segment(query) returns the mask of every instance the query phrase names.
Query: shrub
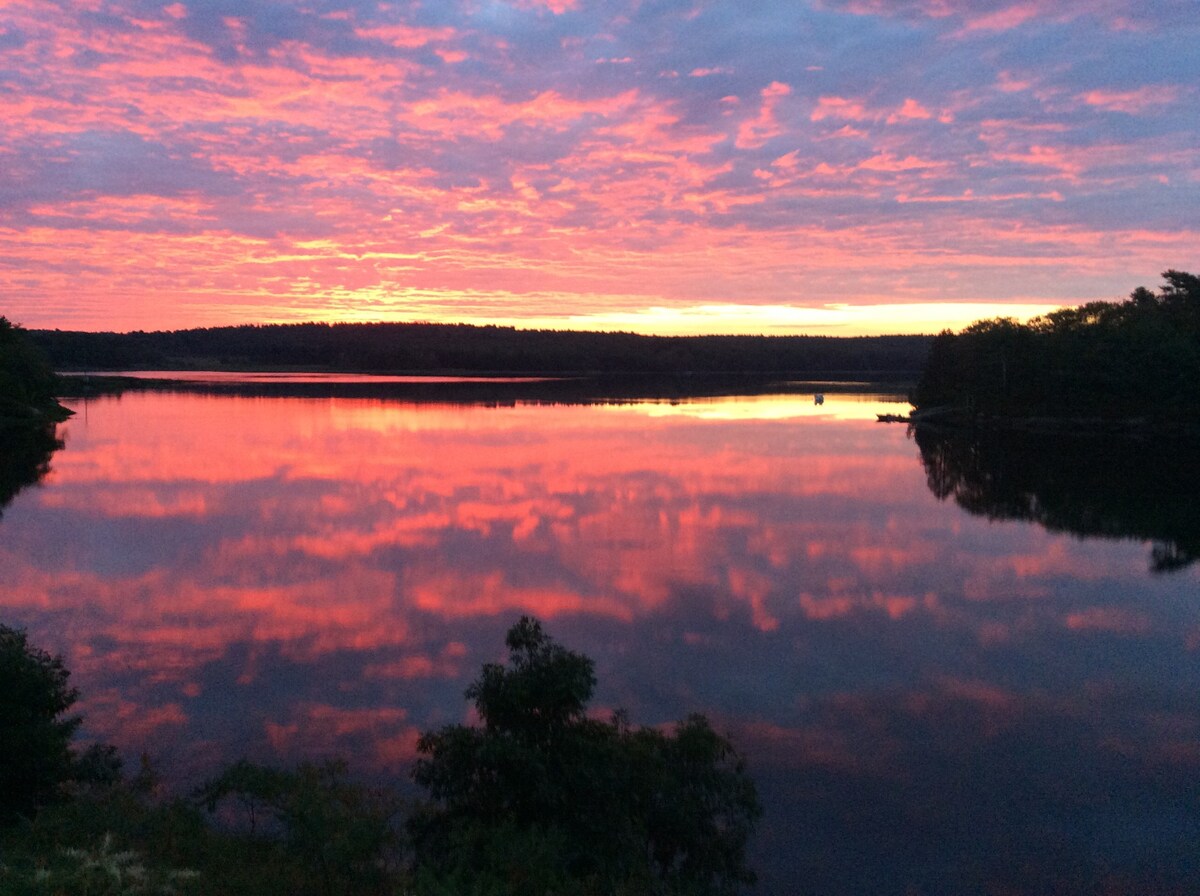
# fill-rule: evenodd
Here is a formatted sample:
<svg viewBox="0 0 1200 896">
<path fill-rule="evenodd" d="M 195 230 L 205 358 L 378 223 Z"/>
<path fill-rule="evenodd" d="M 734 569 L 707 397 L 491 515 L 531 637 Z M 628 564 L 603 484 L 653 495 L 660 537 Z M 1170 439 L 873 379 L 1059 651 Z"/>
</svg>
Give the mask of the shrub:
<svg viewBox="0 0 1200 896">
<path fill-rule="evenodd" d="M 19 816 L 30 816 L 39 807 L 60 797 L 66 784 L 75 778 L 74 759 L 71 748 L 71 739 L 80 722 L 79 717 L 66 715 L 79 695 L 68 683 L 69 674 L 61 659 L 29 645 L 24 631 L 0 625 L 0 758 L 0 820 L 10 821 Z"/>
<path fill-rule="evenodd" d="M 417 878 L 426 892 L 493 894 L 544 892 L 575 894 L 640 892 L 730 895 L 755 878 L 745 863 L 745 846 L 760 811 L 755 788 L 732 744 L 714 732 L 705 717 L 694 714 L 668 734 L 655 729 L 630 727 L 619 712 L 610 722 L 587 717 L 585 708 L 595 685 L 592 660 L 557 645 L 533 618 L 523 617 L 508 633 L 509 667 L 489 663 L 468 690 L 484 726 L 451 726 L 422 735 L 413 779 L 428 791 L 432 802 L 411 819 Z"/>
</svg>

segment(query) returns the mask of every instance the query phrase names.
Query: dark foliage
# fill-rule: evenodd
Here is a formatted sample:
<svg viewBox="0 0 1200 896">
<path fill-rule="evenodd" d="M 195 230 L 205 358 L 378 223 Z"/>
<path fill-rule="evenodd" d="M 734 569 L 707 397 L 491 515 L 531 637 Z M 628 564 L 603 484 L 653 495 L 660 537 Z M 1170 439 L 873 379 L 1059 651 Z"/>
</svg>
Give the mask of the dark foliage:
<svg viewBox="0 0 1200 896">
<path fill-rule="evenodd" d="M 19 816 L 31 816 L 39 807 L 59 799 L 68 783 L 77 777 L 70 741 L 80 722 L 79 717 L 67 715 L 77 698 L 77 691 L 68 685 L 69 675 L 61 659 L 29 644 L 25 632 L 0 624 L 0 821 L 10 821 Z"/>
<path fill-rule="evenodd" d="M 301 766 L 293 771 L 271 769 L 244 762 L 236 763 L 203 788 L 199 801 L 222 817 L 215 825 L 195 801 L 165 797 L 147 758 L 133 778 L 124 778 L 115 748 L 96 744 L 73 756 L 68 743 L 80 719 L 64 715 L 77 698 L 61 660 L 27 644 L 24 633 L 0 625 L 0 820 L 0 893 L 16 896 L 63 896 L 67 894 L 204 894 L 208 896 L 365 896 L 409 892 L 398 852 L 399 832 L 393 820 L 400 803 L 386 790 L 350 783 L 343 762 Z M 259 825 L 243 823 L 257 811 Z"/>
<path fill-rule="evenodd" d="M 51 453 L 62 446 L 54 425 L 68 416 L 68 412 L 54 399 L 59 382 L 45 356 L 33 343 L 26 332 L 0 315 L 0 510 L 23 488 L 38 481 L 48 472 Z"/>
<path fill-rule="evenodd" d="M 162 796 L 154 770 L 144 758 L 142 768 L 131 779 L 118 779 L 74 793 L 74 799 L 42 809 L 34 822 L 0 831 L 0 892 L 34 896 L 156 894 L 202 894 L 208 896 L 349 896 L 408 892 L 401 872 L 392 873 L 374 856 L 367 857 L 369 836 L 359 837 L 359 831 L 378 829 L 374 804 L 357 802 L 363 790 L 325 775 L 326 767 L 303 767 L 294 772 L 248 768 L 244 762 L 231 767 L 217 781 L 231 790 L 217 802 L 250 800 L 249 791 L 267 791 L 261 802 L 263 827 L 255 831 L 213 822 L 194 801 Z M 296 829 L 282 826 L 272 813 L 277 809 L 285 823 L 301 816 Z"/>
<path fill-rule="evenodd" d="M 508 632 L 509 666 L 489 664 L 468 691 L 483 727 L 451 726 L 422 735 L 413 779 L 428 791 L 432 803 L 410 820 L 418 880 L 428 892 L 495 894 L 542 892 L 591 894 L 627 892 L 709 894 L 733 893 L 754 877 L 745 864 L 745 847 L 759 810 L 755 789 L 734 749 L 698 714 L 677 725 L 673 733 L 630 727 L 620 714 L 608 723 L 587 717 L 585 708 L 595 685 L 592 660 L 561 647 L 544 633 L 538 621 L 525 617 Z"/>
<path fill-rule="evenodd" d="M 1124 303 L 1095 302 L 1076 308 L 1064 308 L 1022 325 L 1008 318 L 977 322 L 957 335 L 945 331 L 934 339 L 923 374 L 911 398 L 919 411 L 949 405 L 982 416 L 1067 416 L 1105 419 L 1143 417 L 1161 420 L 1182 418 L 1194 424 L 1200 416 L 1200 277 L 1170 269 L 1158 294 L 1139 286 Z"/>
<path fill-rule="evenodd" d="M 370 372 L 513 373 L 675 373 L 718 372 L 810 374 L 836 372 L 863 374 L 914 373 L 921 368 L 929 346 L 928 336 L 853 337 L 791 336 L 724 336 L 662 337 L 631 334 L 516 329 L 511 327 L 415 323 L 309 324 L 222 327 L 168 332 L 98 333 L 38 330 L 34 336 L 60 370 L 164 369 L 296 369 Z"/>
<path fill-rule="evenodd" d="M 66 415 L 55 399 L 58 380 L 46 356 L 24 330 L 0 315 L 0 431 L 30 422 L 40 422 L 63 419 Z"/>
<path fill-rule="evenodd" d="M 385 789 L 372 789 L 348 780 L 345 762 L 333 761 L 318 765 L 303 764 L 294 770 L 275 769 L 243 761 L 237 762 L 199 790 L 197 796 L 211 814 L 230 806 L 239 817 L 233 821 L 244 837 L 282 844 L 297 875 L 290 892 L 318 896 L 389 893 L 399 855 L 399 837 L 393 822 L 400 803 Z"/>
</svg>

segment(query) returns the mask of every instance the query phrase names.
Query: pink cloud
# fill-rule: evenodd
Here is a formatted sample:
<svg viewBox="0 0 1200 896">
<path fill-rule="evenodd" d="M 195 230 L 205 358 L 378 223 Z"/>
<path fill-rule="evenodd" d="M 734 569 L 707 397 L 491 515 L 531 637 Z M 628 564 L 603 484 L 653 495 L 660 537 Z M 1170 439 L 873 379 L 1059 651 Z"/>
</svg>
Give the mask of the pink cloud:
<svg viewBox="0 0 1200 896">
<path fill-rule="evenodd" d="M 1132 114 L 1138 114 L 1155 107 L 1174 103 L 1180 96 L 1179 88 L 1172 86 L 1149 86 L 1125 91 L 1103 90 L 1093 90 L 1081 95 L 1081 99 L 1088 105 L 1110 111 L 1116 111 Z"/>
<path fill-rule="evenodd" d="M 841 120 L 860 121 L 869 120 L 875 116 L 867 111 L 862 101 L 835 96 L 824 96 L 819 99 L 816 107 L 810 115 L 811 120 L 820 121 L 832 118 Z"/>
<path fill-rule="evenodd" d="M 514 4 L 519 8 L 535 10 L 540 9 L 547 9 L 556 15 L 560 15 L 576 8 L 578 4 L 578 0 L 514 0 Z"/>
<path fill-rule="evenodd" d="M 1030 0 L 1004 5 L 988 0 L 821 0 L 822 7 L 842 10 L 856 15 L 940 21 L 955 20 L 962 24 L 948 36 L 958 38 L 975 34 L 1000 33 L 1012 30 L 1036 19 L 1054 22 L 1069 22 L 1089 16 L 1110 30 L 1147 30 L 1154 17 L 1153 4 L 1140 3 L 1135 0 Z"/>
<path fill-rule="evenodd" d="M 737 133 L 736 146 L 743 149 L 761 146 L 772 138 L 783 133 L 783 128 L 776 119 L 776 110 L 781 99 L 791 94 L 791 87 L 781 82 L 773 82 L 761 91 L 762 102 L 756 118 L 741 122 Z"/>
<path fill-rule="evenodd" d="M 397 47 L 411 48 L 425 46 L 431 43 L 445 42 L 453 39 L 457 36 L 453 27 L 431 28 L 397 24 L 395 25 L 375 25 L 368 27 L 362 27 L 355 30 L 356 35 L 362 38 L 376 39 Z"/>
<path fill-rule="evenodd" d="M 1043 12 L 1043 4 L 1038 1 L 1018 4 L 1005 8 L 980 14 L 973 13 L 969 15 L 960 33 L 989 32 L 1000 32 L 1012 30 L 1040 16 Z"/>
<path fill-rule="evenodd" d="M 890 108 L 871 106 L 865 98 L 850 98 L 839 96 L 821 96 L 810 114 L 810 120 L 817 122 L 826 120 L 856 122 L 880 122 L 891 124 L 914 121 L 928 121 L 935 117 L 934 113 L 921 103 L 913 98 L 906 98 L 900 106 Z M 941 112 L 937 117 L 942 123 L 948 123 L 954 119 L 950 112 Z M 855 132 L 849 135 L 859 135 Z"/>
<path fill-rule="evenodd" d="M 920 103 L 911 98 L 907 98 L 899 109 L 889 115 L 885 121 L 890 124 L 908 120 L 927 120 L 933 117 L 932 113 Z"/>
<path fill-rule="evenodd" d="M 906 15 L 918 15 L 936 18 L 943 18 L 954 14 L 956 9 L 955 0 L 827 0 L 819 5 L 836 8 L 840 8 L 857 15 L 887 16 Z"/>
<path fill-rule="evenodd" d="M 659 58 L 623 42 L 631 22 L 613 17 L 597 35 L 603 52 L 579 35 L 549 39 L 544 50 L 590 74 L 578 82 L 542 73 L 516 35 L 489 33 L 481 18 L 434 27 L 368 10 L 308 17 L 288 40 L 263 31 L 252 15 L 235 15 L 216 45 L 184 3 L 146 17 L 128 15 L 121 27 L 83 26 L 76 3 L 50 15 L 28 2 L 6 4 L 5 64 L 19 88 L 0 92 L 3 174 L 16 185 L 0 213 L 1 284 L 11 312 L 30 322 L 140 327 L 264 319 L 486 315 L 517 308 L 521 317 L 569 307 L 586 313 L 707 301 L 782 300 L 802 289 L 837 290 L 819 271 L 876 256 L 840 245 L 844 232 L 793 221 L 784 206 L 802 197 L 839 197 L 856 232 L 864 210 L 889 202 L 891 216 L 872 221 L 876 242 L 915 248 L 900 255 L 917 267 L 935 266 L 948 250 L 968 267 L 1000 263 L 999 242 L 972 248 L 947 220 L 919 206 L 1008 201 L 1028 232 L 1038 230 L 1037 207 L 1122 186 L 1192 182 L 1193 151 L 1161 128 L 1138 138 L 1077 132 L 1074 116 L 1086 109 L 1162 115 L 1188 91 L 1117 80 L 1104 89 L 1080 88 L 1058 73 L 1033 76 L 984 64 L 978 85 L 856 94 L 838 92 L 839 62 L 829 58 L 802 87 L 764 76 L 746 97 L 709 95 L 713 74 L 745 68 L 710 48 L 689 57 Z M 973 21 L 982 38 L 1040 6 L 1029 2 L 861 2 L 835 9 L 943 20 L 947 31 Z M 1173 260 L 1140 248 L 1132 253 L 1152 272 Z M 1081 4 L 1070 0 L 1058 12 L 1040 3 L 1046 17 L 1084 16 Z M 565 14 L 574 4 L 530 2 L 528 8 Z M 1095 219 L 1077 227 L 1088 234 L 1117 230 Z M 1039 280 L 1039 257 L 1029 262 L 1029 292 Z M 661 79 L 656 72 L 675 67 L 691 79 Z M 1164 229 L 1159 245 L 1175 246 L 1179 233 Z M 797 248 L 820 246 L 797 268 Z M 687 12 L 700 27 L 708 15 L 698 5 Z M 721 246 L 721 270 L 703 260 Z M 1004 184 L 981 183 L 1001 170 Z"/>
<path fill-rule="evenodd" d="M 996 86 L 999 91 L 1006 93 L 1015 93 L 1027 90 L 1033 86 L 1033 82 L 1028 79 L 1019 78 L 1009 71 L 1001 71 L 997 77 Z"/>
<path fill-rule="evenodd" d="M 929 169 L 941 167 L 943 163 L 919 158 L 910 155 L 903 158 L 899 158 L 889 153 L 883 153 L 871 157 L 859 163 L 855 167 L 859 170 L 887 172 L 904 172 Z"/>
</svg>

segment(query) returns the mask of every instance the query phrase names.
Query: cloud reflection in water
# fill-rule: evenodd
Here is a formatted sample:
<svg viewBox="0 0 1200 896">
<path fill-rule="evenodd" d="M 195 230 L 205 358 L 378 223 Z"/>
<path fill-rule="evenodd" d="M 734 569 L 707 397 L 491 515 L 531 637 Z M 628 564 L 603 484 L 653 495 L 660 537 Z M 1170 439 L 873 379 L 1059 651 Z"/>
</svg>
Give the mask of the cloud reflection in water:
<svg viewBox="0 0 1200 896">
<path fill-rule="evenodd" d="M 789 892 L 800 876 L 820 892 L 946 892 L 951 880 L 980 892 L 1058 877 L 1066 893 L 1131 877 L 1148 892 L 1200 881 L 1190 846 L 1200 834 L 1200 677 L 1196 571 L 1148 577 L 1143 543 L 1075 540 L 1024 523 L 978 520 L 929 494 L 916 448 L 901 429 L 872 423 L 876 407 L 831 394 L 821 410 L 797 399 L 712 400 L 700 403 L 498 407 L 144 393 L 96 402 L 72 421 L 44 488 L 18 496 L 0 525 L 0 613 L 69 658 L 91 734 L 164 755 L 169 770 L 188 780 L 239 754 L 265 758 L 341 753 L 361 768 L 403 772 L 420 730 L 466 717 L 462 691 L 482 663 L 501 658 L 503 631 L 520 612 L 542 616 L 555 637 L 597 659 L 598 702 L 655 725 L 701 709 L 734 735 L 763 783 L 768 814 L 760 841 L 765 892 Z"/>
</svg>

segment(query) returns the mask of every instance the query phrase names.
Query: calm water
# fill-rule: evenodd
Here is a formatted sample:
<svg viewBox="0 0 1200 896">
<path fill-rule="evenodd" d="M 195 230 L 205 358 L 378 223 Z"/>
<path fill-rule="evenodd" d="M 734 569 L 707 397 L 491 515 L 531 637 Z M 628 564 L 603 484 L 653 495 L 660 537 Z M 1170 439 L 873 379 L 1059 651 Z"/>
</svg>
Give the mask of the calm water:
<svg viewBox="0 0 1200 896">
<path fill-rule="evenodd" d="M 755 846 L 761 893 L 1200 893 L 1200 572 L 1189 562 L 1200 479 L 1170 483 L 1149 503 L 1183 499 L 1165 524 L 1132 519 L 1124 504 L 1083 509 L 1078 527 L 1054 517 L 1065 473 L 1045 472 L 1030 485 L 980 466 L 978 447 L 940 451 L 873 417 L 905 409 L 878 396 L 831 393 L 819 408 L 808 393 L 611 404 L 455 404 L 356 398 L 291 398 L 146 392 L 79 404 L 42 484 L 19 492 L 0 518 L 0 620 L 27 627 L 34 642 L 64 654 L 82 693 L 87 735 L 157 756 L 169 776 L 192 783 L 236 756 L 285 760 L 340 754 L 365 773 L 405 775 L 418 731 L 468 717 L 462 692 L 484 662 L 503 659 L 503 633 L 522 612 L 538 615 L 557 639 L 597 660 L 597 709 L 626 707 L 635 723 L 660 724 L 702 710 L 740 746 L 759 782 L 766 812 Z M 1022 519 L 1080 532 L 1099 513 L 1105 538 L 1085 538 Z"/>
</svg>

